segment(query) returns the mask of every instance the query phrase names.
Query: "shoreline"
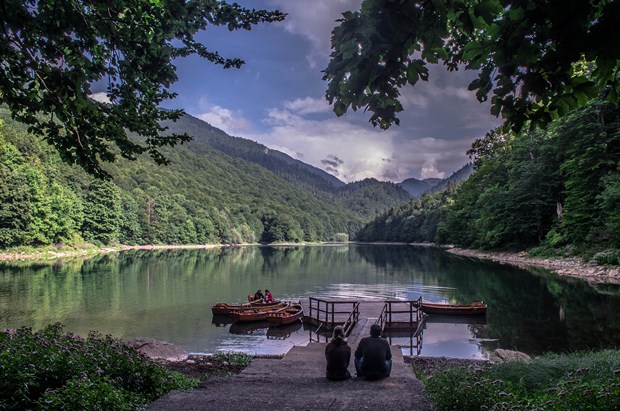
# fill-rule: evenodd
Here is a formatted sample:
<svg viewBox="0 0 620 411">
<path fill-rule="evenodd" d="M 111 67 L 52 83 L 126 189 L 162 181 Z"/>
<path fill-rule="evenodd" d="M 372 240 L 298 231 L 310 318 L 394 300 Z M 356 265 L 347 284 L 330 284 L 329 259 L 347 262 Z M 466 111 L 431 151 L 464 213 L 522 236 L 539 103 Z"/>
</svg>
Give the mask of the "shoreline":
<svg viewBox="0 0 620 411">
<path fill-rule="evenodd" d="M 600 265 L 594 262 L 584 262 L 577 258 L 564 258 L 560 257 L 548 258 L 540 258 L 532 257 L 524 252 L 485 252 L 468 249 L 463 249 L 455 247 L 451 248 L 446 247 L 445 250 L 450 253 L 455 255 L 485 260 L 489 260 L 503 264 L 508 264 L 523 268 L 534 267 L 539 267 L 547 269 L 558 275 L 583 279 L 592 284 L 620 284 L 620 267 L 608 266 Z"/>
<path fill-rule="evenodd" d="M 290 243 L 262 244 L 205 244 L 183 245 L 123 245 L 101 248 L 89 245 L 75 248 L 51 248 L 29 251 L 0 251 L 0 261 L 48 260 L 61 258 L 82 257 L 87 257 L 99 254 L 135 250 L 196 249 L 209 249 L 225 247 L 264 246 L 302 246 L 325 245 L 366 244 L 394 245 L 407 244 L 414 246 L 435 247 L 444 249 L 448 253 L 464 257 L 482 259 L 524 268 L 533 267 L 539 267 L 547 269 L 558 275 L 583 279 L 592 284 L 620 284 L 620 267 L 600 265 L 594 262 L 584 262 L 577 258 L 564 258 L 560 257 L 548 258 L 541 258 L 531 257 L 525 252 L 486 252 L 455 247 L 444 247 L 429 243 L 362 243 L 353 241 L 346 243 Z"/>
</svg>

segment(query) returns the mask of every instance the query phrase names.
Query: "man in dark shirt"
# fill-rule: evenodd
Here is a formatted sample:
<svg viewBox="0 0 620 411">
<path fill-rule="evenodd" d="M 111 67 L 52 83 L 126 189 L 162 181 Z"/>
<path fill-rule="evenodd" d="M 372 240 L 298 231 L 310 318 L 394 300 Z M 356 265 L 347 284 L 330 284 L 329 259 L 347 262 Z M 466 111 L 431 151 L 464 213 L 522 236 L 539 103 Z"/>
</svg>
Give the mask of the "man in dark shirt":
<svg viewBox="0 0 620 411">
<path fill-rule="evenodd" d="M 377 324 L 373 324 L 370 329 L 370 337 L 363 338 L 359 343 L 355 353 L 355 364 L 357 376 L 366 378 L 368 380 L 382 379 L 390 376 L 392 364 L 392 359 L 391 351 L 388 341 L 381 337 L 381 327 Z"/>
</svg>

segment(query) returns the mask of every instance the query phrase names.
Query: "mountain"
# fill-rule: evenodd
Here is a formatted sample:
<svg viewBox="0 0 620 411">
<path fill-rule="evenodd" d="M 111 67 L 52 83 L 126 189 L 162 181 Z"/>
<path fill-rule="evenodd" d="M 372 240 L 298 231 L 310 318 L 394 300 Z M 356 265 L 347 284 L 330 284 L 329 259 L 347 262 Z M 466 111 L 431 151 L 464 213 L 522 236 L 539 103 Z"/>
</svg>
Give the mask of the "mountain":
<svg viewBox="0 0 620 411">
<path fill-rule="evenodd" d="M 191 134 L 194 140 L 174 148 L 166 147 L 160 151 L 170 160 L 169 166 L 158 166 L 146 154 L 133 161 L 121 160 L 104 166 L 112 177 L 112 181 L 95 180 L 80 169 L 62 162 L 57 151 L 42 140 L 28 133 L 25 126 L 12 120 L 4 107 L 0 108 L 0 149 L 0 248 L 15 246 L 37 246 L 57 243 L 78 244 L 83 240 L 99 244 L 121 243 L 128 244 L 202 244 L 213 243 L 322 241 L 353 236 L 370 216 L 409 197 L 407 192 L 395 184 L 373 180 L 345 184 L 329 174 L 255 142 L 231 136 L 191 116 L 185 116 L 175 123 L 172 131 Z"/>
<path fill-rule="evenodd" d="M 326 191 L 343 186 L 346 184 L 334 176 L 320 169 L 293 158 L 286 154 L 269 148 L 256 142 L 243 138 L 230 136 L 223 131 L 193 116 L 186 114 L 175 122 L 168 121 L 161 124 L 168 127 L 168 133 L 185 133 L 192 137 L 195 143 L 205 143 L 214 148 L 233 157 L 241 158 L 259 165 L 287 180 L 296 184 L 300 184 Z"/>
<path fill-rule="evenodd" d="M 379 181 L 373 178 L 369 178 L 356 182 L 350 183 L 337 189 L 337 193 L 344 208 L 366 217 L 371 217 L 385 209 L 385 202 L 397 204 L 411 199 L 411 195 L 401 187 L 394 183 Z"/>
<path fill-rule="evenodd" d="M 442 179 L 436 178 L 431 178 L 420 180 L 414 178 L 410 178 L 398 183 L 401 187 L 411 194 L 412 197 L 417 198 L 425 193 L 430 191 L 435 185 L 442 181 Z"/>
<path fill-rule="evenodd" d="M 449 177 L 445 179 L 433 178 L 429 178 L 422 180 L 411 178 L 405 180 L 398 184 L 405 190 L 410 193 L 413 198 L 418 198 L 427 193 L 434 193 L 445 190 L 450 184 L 461 182 L 468 178 L 473 172 L 473 163 L 468 163 L 455 172 Z"/>
<path fill-rule="evenodd" d="M 205 144 L 230 156 L 254 163 L 268 170 L 313 195 L 316 199 L 328 203 L 336 203 L 339 207 L 351 211 L 360 217 L 371 217 L 382 210 L 412 198 L 405 190 L 391 182 L 385 182 L 372 179 L 346 184 L 332 175 L 320 169 L 293 158 L 286 154 L 269 148 L 259 143 L 240 137 L 233 137 L 201 120 L 190 115 L 184 115 L 174 123 L 170 122 L 162 124 L 168 127 L 168 133 L 185 133 L 192 137 L 189 147 L 200 147 L 201 144 Z"/>
<path fill-rule="evenodd" d="M 449 185 L 459 183 L 465 180 L 471 176 L 474 172 L 474 168 L 472 163 L 467 163 L 449 177 L 438 182 L 430 191 L 432 193 L 440 192 L 448 188 Z"/>
</svg>

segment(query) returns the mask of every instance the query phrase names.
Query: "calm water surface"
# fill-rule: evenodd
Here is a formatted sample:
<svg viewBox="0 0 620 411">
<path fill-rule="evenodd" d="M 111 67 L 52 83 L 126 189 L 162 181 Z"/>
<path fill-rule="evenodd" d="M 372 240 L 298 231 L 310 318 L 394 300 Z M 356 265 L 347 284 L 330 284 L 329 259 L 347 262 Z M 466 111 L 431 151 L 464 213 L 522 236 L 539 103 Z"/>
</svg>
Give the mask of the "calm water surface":
<svg viewBox="0 0 620 411">
<path fill-rule="evenodd" d="M 483 300 L 489 304 L 486 320 L 464 323 L 458 319 L 427 322 L 422 335 L 420 355 L 483 358 L 494 348 L 514 349 L 533 354 L 549 351 L 561 352 L 620 345 L 620 287 L 596 288 L 581 280 L 561 278 L 542 270 L 530 271 L 450 255 L 438 249 L 408 246 L 341 245 L 336 246 L 262 247 L 230 247 L 207 250 L 132 251 L 86 259 L 60 260 L 54 263 L 7 263 L 0 265 L 0 328 L 26 326 L 39 329 L 50 323 L 62 322 L 67 330 L 83 335 L 93 329 L 125 339 L 146 336 L 176 344 L 191 352 L 242 351 L 257 354 L 284 353 L 294 345 L 305 345 L 314 333 L 300 324 L 281 330 L 228 324 L 212 317 L 211 306 L 218 301 L 231 302 L 244 300 L 246 295 L 268 287 L 278 299 L 295 299 L 309 296 L 386 299 L 416 299 L 422 295 L 425 300 L 459 303 Z M 394 343 L 409 345 L 409 335 L 389 335 Z"/>
</svg>

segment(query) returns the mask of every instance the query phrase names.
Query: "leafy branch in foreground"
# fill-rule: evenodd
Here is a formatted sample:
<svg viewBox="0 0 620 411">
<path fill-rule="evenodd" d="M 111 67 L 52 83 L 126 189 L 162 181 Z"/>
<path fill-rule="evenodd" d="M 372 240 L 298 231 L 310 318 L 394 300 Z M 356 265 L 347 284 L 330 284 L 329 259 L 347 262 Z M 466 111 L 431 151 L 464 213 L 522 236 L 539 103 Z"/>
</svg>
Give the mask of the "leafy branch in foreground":
<svg viewBox="0 0 620 411">
<path fill-rule="evenodd" d="M 601 97 L 611 102 L 617 102 L 620 91 L 620 48 L 612 46 L 619 43 L 620 2 L 595 0 L 550 1 L 494 0 L 432 0 L 422 2 L 409 0 L 364 0 L 360 11 L 344 13 L 339 25 L 333 31 L 331 60 L 324 72 L 328 85 L 326 97 L 339 117 L 348 110 L 363 108 L 373 113 L 369 122 L 384 129 L 400 122 L 396 114 L 404 109 L 400 101 L 400 89 L 407 84 L 414 85 L 420 80 L 427 81 L 429 76 L 427 65 L 442 62 L 451 71 L 464 67 L 478 72 L 478 77 L 468 87 L 475 92 L 479 101 L 486 101 L 491 94 L 491 113 L 504 118 L 506 127 L 518 132 L 524 125 L 541 126 L 596 97 Z"/>
<path fill-rule="evenodd" d="M 24 1 L 8 0 L 0 3 L 0 104 L 7 104 L 14 119 L 29 125 L 29 131 L 43 137 L 58 150 L 65 161 L 78 164 L 91 174 L 106 178 L 107 174 L 101 167 L 101 162 L 113 162 L 119 154 L 129 160 L 146 151 L 159 164 L 168 162 L 158 148 L 190 140 L 187 135 L 160 136 L 162 128 L 160 121 L 180 118 L 182 110 L 162 111 L 157 106 L 176 95 L 168 89 L 177 79 L 174 59 L 195 54 L 225 68 L 239 68 L 244 62 L 237 58 L 224 58 L 220 54 L 195 40 L 195 34 L 209 26 L 226 26 L 229 30 L 250 29 L 255 23 L 283 21 L 285 15 L 278 11 L 250 10 L 224 1 L 204 0 L 144 0 L 132 1 L 34 0 Z M 107 83 L 107 95 L 111 104 L 105 104 L 89 98 L 90 88 L 96 82 Z M 144 137 L 144 142 L 131 141 L 127 136 L 126 129 Z"/>
</svg>

